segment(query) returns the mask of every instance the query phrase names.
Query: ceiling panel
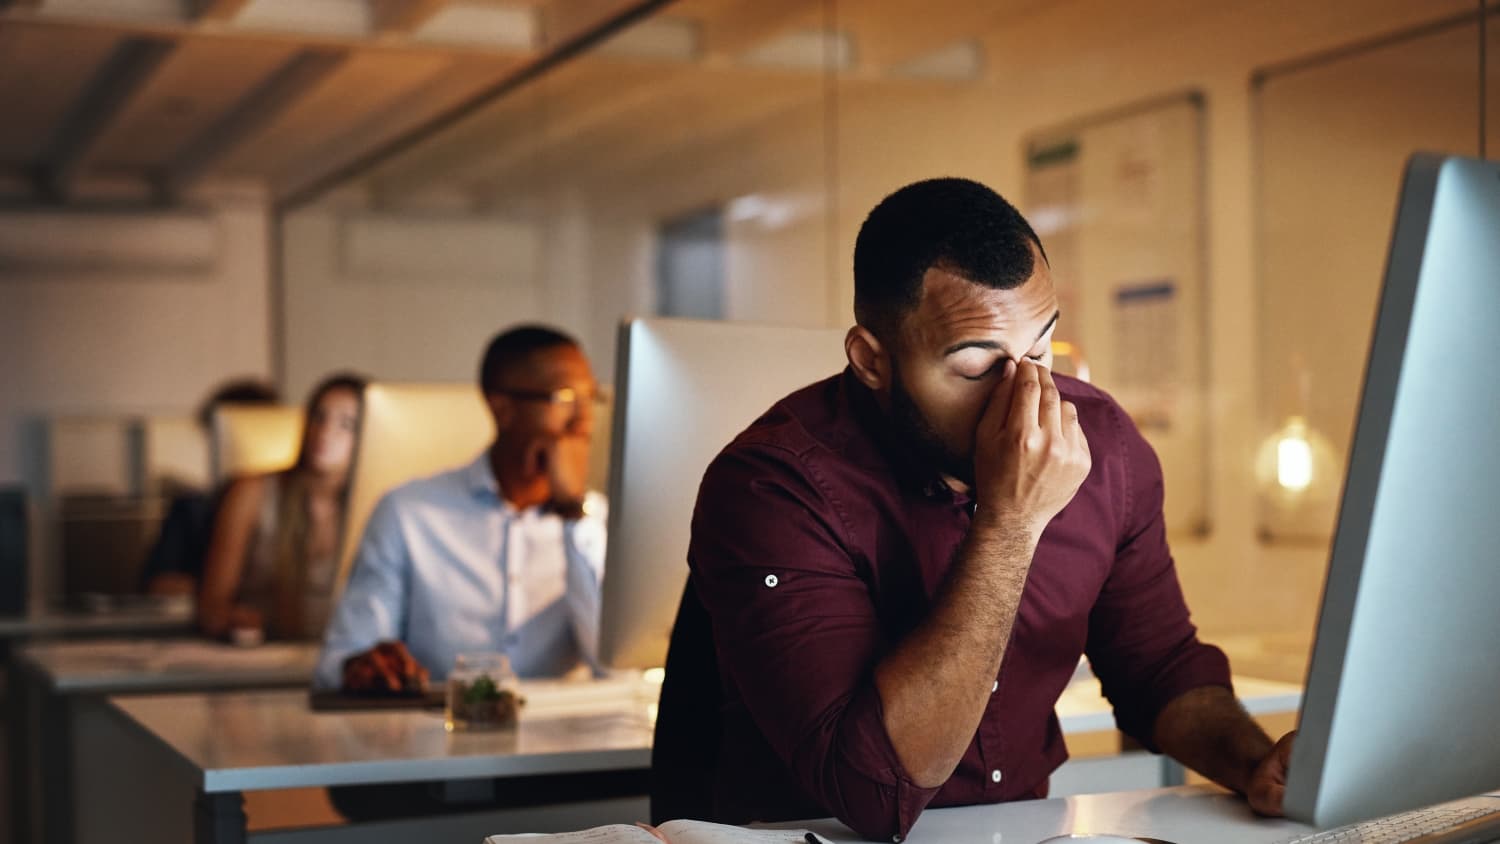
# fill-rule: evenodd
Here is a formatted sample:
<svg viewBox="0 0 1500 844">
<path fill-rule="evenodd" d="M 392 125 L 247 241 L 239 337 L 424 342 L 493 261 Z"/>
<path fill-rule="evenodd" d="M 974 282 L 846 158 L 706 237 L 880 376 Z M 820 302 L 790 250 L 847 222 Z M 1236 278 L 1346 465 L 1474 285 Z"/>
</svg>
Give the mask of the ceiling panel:
<svg viewBox="0 0 1500 844">
<path fill-rule="evenodd" d="M 296 44 L 276 41 L 201 37 L 185 39 L 133 100 L 101 142 L 93 157 L 93 165 L 101 170 L 159 170 L 173 160 L 180 151 L 207 130 L 288 59 L 296 51 Z"/>
<path fill-rule="evenodd" d="M 417 191 L 436 182 L 465 183 L 476 173 L 513 160 L 536 160 L 540 149 L 558 137 L 567 137 L 589 127 L 617 119 L 619 115 L 671 95 L 673 80 L 696 77 L 698 68 L 673 63 L 632 61 L 609 58 L 581 58 L 565 65 L 531 85 L 487 107 L 444 134 L 381 167 L 375 177 L 382 191 L 394 194 Z"/>
<path fill-rule="evenodd" d="M 370 113 L 322 143 L 316 152 L 302 156 L 296 162 L 278 170 L 273 180 L 274 193 L 279 197 L 299 193 L 341 169 L 429 123 L 451 109 L 467 102 L 514 72 L 521 59 L 500 59 L 473 57 L 461 59 L 383 110 Z"/>
<path fill-rule="evenodd" d="M 557 173 L 557 178 L 584 179 L 631 170 L 659 156 L 670 157 L 695 144 L 710 144 L 772 118 L 775 113 L 818 98 L 823 91 L 819 77 L 809 74 L 739 70 L 723 70 L 696 74 L 691 85 L 664 86 L 661 96 L 564 136 L 549 135 L 541 161 L 514 157 L 493 159 L 471 177 L 471 183 L 483 190 L 523 180 L 551 167 L 567 162 L 567 174 Z"/>
<path fill-rule="evenodd" d="M 34 164 L 58 127 L 99 68 L 122 39 L 123 35 L 102 30 L 5 22 L 0 24 L 0 128 L 0 165 L 26 166 Z"/>
<path fill-rule="evenodd" d="M 214 171 L 230 174 L 265 176 L 288 166 L 301 156 L 315 151 L 369 114 L 392 105 L 445 70 L 454 60 L 453 56 L 435 52 L 425 52 L 367 49 L 351 54 L 336 71 L 293 103 L 266 129 L 237 147 Z"/>
</svg>

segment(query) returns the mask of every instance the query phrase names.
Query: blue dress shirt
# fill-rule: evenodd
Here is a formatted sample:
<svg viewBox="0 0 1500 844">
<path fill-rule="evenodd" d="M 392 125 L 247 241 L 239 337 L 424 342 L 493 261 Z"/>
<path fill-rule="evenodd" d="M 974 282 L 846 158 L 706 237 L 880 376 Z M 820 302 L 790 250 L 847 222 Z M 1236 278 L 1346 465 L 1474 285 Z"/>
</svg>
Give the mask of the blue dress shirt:
<svg viewBox="0 0 1500 844">
<path fill-rule="evenodd" d="M 607 500 L 595 491 L 587 494 L 584 518 L 572 522 L 534 507 L 519 512 L 502 497 L 486 452 L 464 467 L 402 485 L 383 497 L 370 517 L 345 588 L 328 625 L 314 678 L 316 689 L 339 688 L 344 660 L 385 640 L 401 640 L 436 682 L 445 678 L 459 653 L 504 652 L 520 677 L 559 676 L 583 662 L 598 672 L 597 648 L 600 595 L 606 535 Z"/>
</svg>

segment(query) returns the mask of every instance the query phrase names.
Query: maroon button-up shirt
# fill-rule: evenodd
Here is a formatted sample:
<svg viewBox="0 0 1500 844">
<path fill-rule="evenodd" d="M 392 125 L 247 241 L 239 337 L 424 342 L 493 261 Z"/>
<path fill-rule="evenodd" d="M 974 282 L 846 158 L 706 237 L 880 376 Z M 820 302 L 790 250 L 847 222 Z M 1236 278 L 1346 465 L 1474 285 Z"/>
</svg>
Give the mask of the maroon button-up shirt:
<svg viewBox="0 0 1500 844">
<path fill-rule="evenodd" d="M 705 474 L 693 520 L 689 560 L 693 583 L 711 618 L 725 698 L 715 797 L 718 820 L 743 823 L 834 815 L 868 839 L 901 840 L 925 807 L 1044 797 L 1049 776 L 1068 756 L 1053 706 L 1086 653 L 1123 731 L 1150 747 L 1155 717 L 1167 702 L 1193 687 L 1231 684 L 1223 652 L 1196 639 L 1164 535 L 1162 474 L 1155 454 L 1120 407 L 1106 393 L 1074 379 L 1054 376 L 1063 397 L 1075 403 L 1092 453 L 1092 469 L 1073 501 L 1046 528 L 1035 555 L 994 693 L 974 738 L 951 778 L 939 788 L 918 788 L 902 766 L 886 732 L 873 667 L 925 617 L 970 525 L 971 504 L 904 452 L 869 390 L 847 372 L 786 396 L 724 449 Z"/>
</svg>

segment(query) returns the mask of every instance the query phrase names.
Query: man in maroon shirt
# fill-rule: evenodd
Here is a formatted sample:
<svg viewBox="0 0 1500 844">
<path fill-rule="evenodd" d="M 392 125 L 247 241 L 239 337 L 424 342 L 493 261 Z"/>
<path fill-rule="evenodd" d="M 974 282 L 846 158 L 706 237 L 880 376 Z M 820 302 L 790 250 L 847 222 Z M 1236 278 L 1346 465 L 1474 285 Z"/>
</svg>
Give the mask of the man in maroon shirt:
<svg viewBox="0 0 1500 844">
<path fill-rule="evenodd" d="M 856 325 L 846 334 L 847 370 L 779 401 L 718 455 L 701 483 L 689 554 L 692 584 L 710 620 L 724 697 L 714 799 L 716 819 L 738 823 L 833 814 L 867 838 L 901 841 L 924 807 L 1044 797 L 1049 776 L 1067 755 L 1053 706 L 1086 653 L 1123 732 L 1241 793 L 1262 814 L 1279 815 L 1291 736 L 1274 744 L 1235 700 L 1223 652 L 1197 640 L 1166 543 L 1161 468 L 1152 450 L 1119 406 L 1103 391 L 1049 371 L 1058 306 L 1041 241 L 1014 207 L 985 186 L 958 178 L 913 183 L 883 200 L 862 225 L 854 251 Z"/>
</svg>

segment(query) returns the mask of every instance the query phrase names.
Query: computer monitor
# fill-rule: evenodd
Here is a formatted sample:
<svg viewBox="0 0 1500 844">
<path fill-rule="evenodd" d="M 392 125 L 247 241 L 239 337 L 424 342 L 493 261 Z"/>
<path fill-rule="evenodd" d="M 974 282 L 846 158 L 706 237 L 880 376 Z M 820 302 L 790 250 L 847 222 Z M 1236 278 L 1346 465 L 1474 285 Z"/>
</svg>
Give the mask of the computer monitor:
<svg viewBox="0 0 1500 844">
<path fill-rule="evenodd" d="M 621 323 L 617 348 L 608 538 L 602 600 L 600 657 L 613 668 L 663 667 L 671 630 L 688 571 L 686 561 L 692 512 L 703 473 L 720 450 L 781 398 L 799 388 L 840 372 L 846 364 L 843 343 L 845 331 L 672 319 L 631 319 Z"/>
<path fill-rule="evenodd" d="M 1396 218 L 1347 473 L 1284 802 L 1288 816 L 1327 828 L 1500 788 L 1500 404 L 1500 168 L 1500 163 L 1418 154 L 1408 164 Z"/>
<path fill-rule="evenodd" d="M 342 591 L 369 517 L 382 496 L 402 483 L 465 465 L 481 453 L 494 437 L 494 424 L 477 385 L 470 383 L 374 383 L 366 387 L 361 421 L 348 494 L 335 591 Z"/>
<path fill-rule="evenodd" d="M 224 482 L 243 475 L 277 472 L 288 468 L 296 461 L 301 445 L 304 420 L 301 406 L 265 404 L 222 404 L 215 408 L 211 422 L 211 474 L 216 482 Z"/>
</svg>

